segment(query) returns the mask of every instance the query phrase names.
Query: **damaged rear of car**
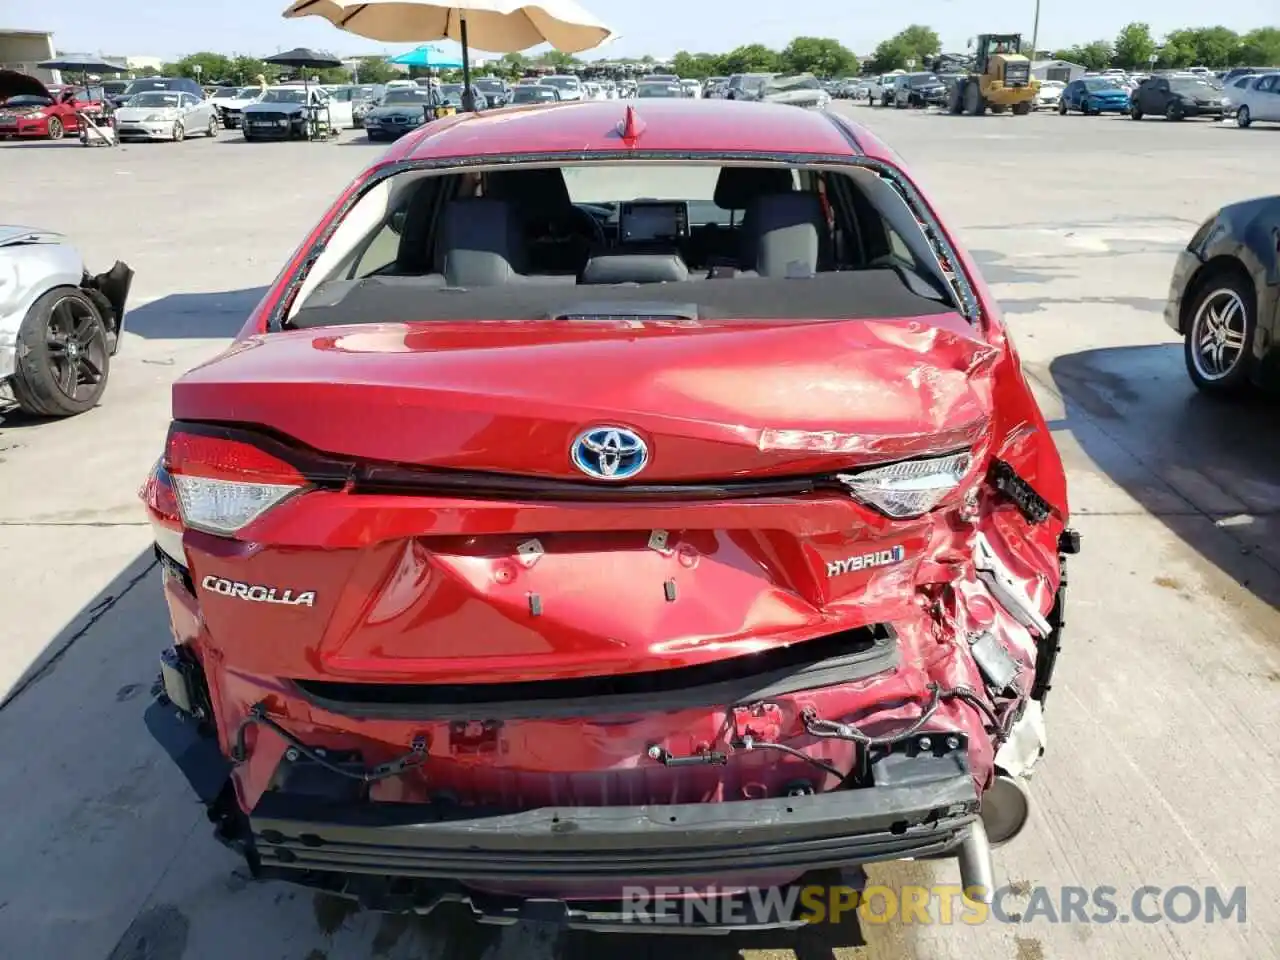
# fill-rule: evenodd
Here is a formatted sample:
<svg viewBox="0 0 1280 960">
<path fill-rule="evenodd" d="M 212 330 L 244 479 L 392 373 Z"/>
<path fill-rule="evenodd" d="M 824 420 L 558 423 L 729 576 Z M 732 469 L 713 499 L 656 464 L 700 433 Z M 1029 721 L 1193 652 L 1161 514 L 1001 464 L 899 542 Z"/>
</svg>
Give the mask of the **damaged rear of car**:
<svg viewBox="0 0 1280 960">
<path fill-rule="evenodd" d="M 1028 808 L 1023 782 L 1044 747 L 1043 709 L 1060 640 L 1065 555 L 1073 552 L 1061 462 L 985 289 L 908 177 L 885 156 L 860 152 L 756 155 L 710 150 L 543 153 L 389 159 L 357 182 L 298 251 L 235 346 L 177 382 L 168 446 L 144 488 L 175 634 L 147 722 L 208 805 L 220 839 L 244 855 L 254 872 L 345 894 L 374 909 L 423 911 L 455 899 L 495 923 L 534 916 L 601 930 L 631 925 L 622 901 L 637 886 L 739 891 L 800 884 L 883 859 L 957 857 L 973 897 L 993 890 L 990 848 L 1020 831 Z M 751 916 L 739 926 L 799 926 L 803 917 Z M 794 111 L 808 125 L 845 121 Z"/>
<path fill-rule="evenodd" d="M 37 416 L 64 417 L 82 413 L 96 405 L 106 390 L 110 360 L 118 350 L 134 271 L 118 260 L 109 271 L 90 275 L 77 251 L 65 237 L 51 231 L 15 225 L 0 225 L 0 390 L 26 413 Z"/>
</svg>

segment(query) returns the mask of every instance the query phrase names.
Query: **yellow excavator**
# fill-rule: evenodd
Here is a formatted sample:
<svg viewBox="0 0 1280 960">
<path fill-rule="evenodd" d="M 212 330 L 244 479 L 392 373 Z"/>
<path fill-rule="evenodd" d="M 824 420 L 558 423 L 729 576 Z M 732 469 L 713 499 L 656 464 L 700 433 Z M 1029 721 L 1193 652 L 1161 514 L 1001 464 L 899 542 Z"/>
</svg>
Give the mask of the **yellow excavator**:
<svg viewBox="0 0 1280 960">
<path fill-rule="evenodd" d="M 1033 108 L 1040 86 L 1039 81 L 1031 76 L 1031 61 L 1021 53 L 1021 34 L 984 34 L 977 37 L 973 68 L 969 73 L 956 79 L 949 92 L 948 109 L 951 114 L 983 115 L 989 107 L 994 114 L 1009 111 L 1016 115 L 1028 115 Z"/>
</svg>

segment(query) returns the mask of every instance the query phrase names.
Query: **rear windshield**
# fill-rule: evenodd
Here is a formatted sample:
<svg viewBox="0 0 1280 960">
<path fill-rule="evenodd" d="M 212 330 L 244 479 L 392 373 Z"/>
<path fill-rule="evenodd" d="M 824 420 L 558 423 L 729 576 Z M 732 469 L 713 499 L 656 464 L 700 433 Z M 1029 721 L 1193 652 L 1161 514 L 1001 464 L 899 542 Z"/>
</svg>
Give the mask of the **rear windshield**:
<svg viewBox="0 0 1280 960">
<path fill-rule="evenodd" d="M 433 103 L 439 99 L 439 94 L 427 88 L 398 88 L 387 91 L 382 100 L 382 105 L 421 104 Z"/>
<path fill-rule="evenodd" d="M 567 164 L 561 167 L 512 166 L 475 173 L 400 172 L 370 190 L 349 212 L 328 241 L 292 304 L 288 325 L 312 328 L 343 324 L 447 320 L 548 319 L 640 314 L 694 320 L 719 317 L 766 320 L 900 317 L 955 312 L 961 301 L 912 209 L 890 180 L 862 167 L 820 171 L 800 168 L 634 161 Z"/>
<path fill-rule="evenodd" d="M 1119 85 L 1115 80 L 1104 78 L 1091 78 L 1083 81 L 1085 88 L 1090 91 L 1121 90 Z"/>
<path fill-rule="evenodd" d="M 133 97 L 129 102 L 130 107 L 177 107 L 179 103 L 179 97 L 178 93 L 158 92 L 146 92 Z"/>
<path fill-rule="evenodd" d="M 516 103 L 527 103 L 532 102 L 555 101 L 559 99 L 557 92 L 553 89 L 536 88 L 526 86 L 514 88 L 512 100 Z"/>
</svg>

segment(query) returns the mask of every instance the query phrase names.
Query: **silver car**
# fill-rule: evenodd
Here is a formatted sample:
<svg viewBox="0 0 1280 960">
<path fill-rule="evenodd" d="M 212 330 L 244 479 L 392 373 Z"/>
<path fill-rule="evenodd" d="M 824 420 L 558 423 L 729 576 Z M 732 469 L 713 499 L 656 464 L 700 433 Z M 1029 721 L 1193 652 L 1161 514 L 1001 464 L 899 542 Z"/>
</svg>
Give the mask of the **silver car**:
<svg viewBox="0 0 1280 960">
<path fill-rule="evenodd" d="M 106 389 L 111 357 L 117 352 L 124 326 L 125 308 L 134 272 L 120 261 L 105 273 L 90 276 L 78 252 L 59 234 L 31 227 L 0 225 L 0 393 L 30 415 L 66 418 L 94 407 Z"/>
<path fill-rule="evenodd" d="M 161 90 L 138 93 L 115 111 L 114 124 L 118 139 L 169 139 L 180 142 L 189 134 L 199 133 L 211 137 L 217 137 L 219 126 L 217 114 L 211 102 L 184 91 Z"/>
</svg>

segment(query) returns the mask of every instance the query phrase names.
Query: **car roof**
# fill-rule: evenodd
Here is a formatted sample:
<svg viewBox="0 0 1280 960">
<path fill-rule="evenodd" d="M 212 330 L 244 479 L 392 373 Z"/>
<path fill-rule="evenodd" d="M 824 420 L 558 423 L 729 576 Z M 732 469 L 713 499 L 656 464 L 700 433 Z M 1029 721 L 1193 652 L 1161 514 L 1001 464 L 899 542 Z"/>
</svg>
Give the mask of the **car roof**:
<svg viewBox="0 0 1280 960">
<path fill-rule="evenodd" d="M 397 142 L 385 159 L 394 160 L 507 155 L 523 152 L 613 152 L 623 147 L 618 130 L 630 107 L 643 127 L 636 147 L 648 151 L 739 152 L 786 154 L 867 155 L 897 163 L 895 156 L 870 133 L 845 117 L 837 120 L 827 114 L 796 109 L 793 105 L 685 98 L 651 99 L 638 107 L 615 101 L 568 102 L 547 108 L 488 111 L 438 120 Z"/>
</svg>

